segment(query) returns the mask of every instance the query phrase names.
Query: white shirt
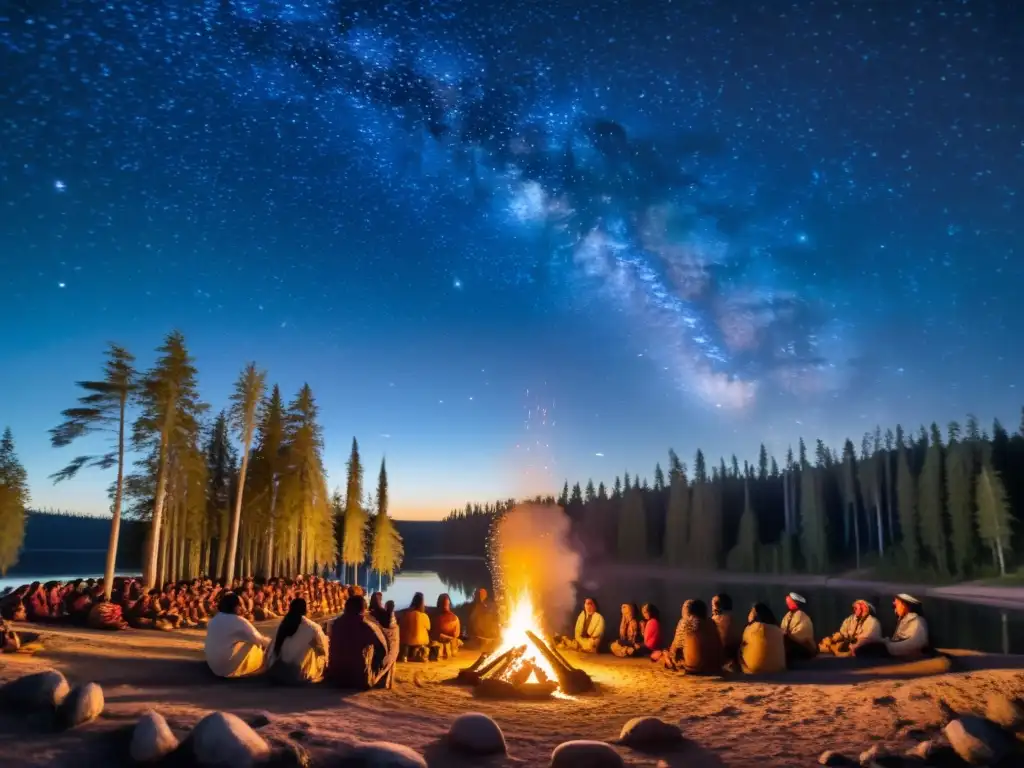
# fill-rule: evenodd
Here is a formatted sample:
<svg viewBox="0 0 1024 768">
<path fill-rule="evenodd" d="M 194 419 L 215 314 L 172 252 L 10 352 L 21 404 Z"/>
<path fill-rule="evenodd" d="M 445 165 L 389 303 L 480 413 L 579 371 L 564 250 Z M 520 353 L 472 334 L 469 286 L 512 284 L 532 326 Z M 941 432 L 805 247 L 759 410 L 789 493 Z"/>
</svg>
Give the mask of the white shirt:
<svg viewBox="0 0 1024 768">
<path fill-rule="evenodd" d="M 275 653 L 276 637 L 270 647 L 270 658 L 268 666 L 278 659 L 288 664 L 299 666 L 303 663 L 306 654 L 310 648 L 319 648 L 324 656 L 328 655 L 329 641 L 320 625 L 304 616 L 295 632 L 283 641 L 279 655 Z"/>
<path fill-rule="evenodd" d="M 269 645 L 270 639 L 264 636 L 246 619 L 236 614 L 227 614 L 219 612 L 212 617 L 208 624 L 204 648 L 207 663 L 213 673 L 222 677 L 230 676 L 237 668 L 239 663 L 245 656 L 245 651 L 239 646 L 254 645 L 264 649 Z"/>
</svg>

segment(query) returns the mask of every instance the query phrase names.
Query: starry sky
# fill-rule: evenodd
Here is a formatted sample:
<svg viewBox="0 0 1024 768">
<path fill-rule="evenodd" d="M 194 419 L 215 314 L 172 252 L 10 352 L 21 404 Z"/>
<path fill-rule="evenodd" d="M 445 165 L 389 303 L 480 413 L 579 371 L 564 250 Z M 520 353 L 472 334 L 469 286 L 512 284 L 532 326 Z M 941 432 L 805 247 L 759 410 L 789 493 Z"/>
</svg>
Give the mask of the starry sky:
<svg viewBox="0 0 1024 768">
<path fill-rule="evenodd" d="M 107 508 L 102 472 L 54 488 L 45 478 L 76 452 L 50 449 L 46 432 L 76 397 L 74 380 L 97 377 L 106 341 L 124 343 L 148 366 L 164 333 L 179 327 L 197 358 L 203 396 L 220 409 L 241 366 L 255 359 L 289 396 L 308 380 L 320 402 L 330 484 L 342 484 L 348 442 L 357 434 L 371 475 L 386 454 L 396 517 L 432 517 L 472 500 L 557 490 L 564 478 L 610 481 L 625 470 L 649 475 L 670 446 L 689 459 L 695 449 L 753 460 L 761 440 L 779 457 L 800 435 L 836 446 L 875 427 L 963 418 L 968 411 L 1015 426 L 1024 396 L 1022 338 L 1024 117 L 1024 8 L 1011 0 L 713 0 L 654 0 L 523 3 L 225 0 L 94 2 L 8 0 L 0 4 L 0 323 L 0 423 L 13 427 L 37 504 L 100 514 Z"/>
</svg>

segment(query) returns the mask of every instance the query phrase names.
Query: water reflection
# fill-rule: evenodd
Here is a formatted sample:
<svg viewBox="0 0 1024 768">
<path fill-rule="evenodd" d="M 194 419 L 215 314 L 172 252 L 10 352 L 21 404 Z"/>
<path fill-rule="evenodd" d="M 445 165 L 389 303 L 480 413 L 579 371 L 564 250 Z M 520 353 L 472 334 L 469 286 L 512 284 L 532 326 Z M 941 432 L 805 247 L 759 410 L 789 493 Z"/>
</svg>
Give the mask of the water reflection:
<svg viewBox="0 0 1024 768">
<path fill-rule="evenodd" d="M 440 593 L 448 593 L 454 606 L 469 602 L 475 589 L 479 587 L 491 588 L 490 575 L 483 560 L 411 560 L 390 582 L 384 582 L 384 600 L 394 600 L 398 609 L 408 607 L 415 592 L 423 592 L 428 605 L 434 605 Z M 376 579 L 370 579 L 371 586 L 376 589 Z"/>
</svg>

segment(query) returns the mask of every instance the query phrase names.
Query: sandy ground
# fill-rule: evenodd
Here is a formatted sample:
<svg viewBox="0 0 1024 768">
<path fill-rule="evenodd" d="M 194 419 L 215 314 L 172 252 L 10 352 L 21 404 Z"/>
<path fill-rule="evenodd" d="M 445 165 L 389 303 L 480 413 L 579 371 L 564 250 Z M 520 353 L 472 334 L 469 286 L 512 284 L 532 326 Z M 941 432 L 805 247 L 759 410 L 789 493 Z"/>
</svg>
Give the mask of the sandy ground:
<svg viewBox="0 0 1024 768">
<path fill-rule="evenodd" d="M 597 681 L 600 692 L 575 699 L 531 703 L 482 700 L 447 682 L 476 656 L 467 652 L 451 662 L 401 665 L 394 690 L 349 694 L 324 686 L 299 689 L 276 688 L 261 680 L 222 681 L 211 678 L 202 660 L 202 631 L 192 630 L 170 634 L 133 631 L 117 633 L 64 629 L 43 634 L 44 651 L 0 656 L 0 681 L 50 666 L 62 670 L 72 684 L 97 681 L 106 693 L 104 717 L 73 732 L 55 735 L 34 721 L 10 714 L 0 717 L 0 764 L 11 766 L 118 765 L 110 756 L 142 711 L 155 708 L 182 734 L 210 710 L 227 710 L 247 719 L 263 713 L 271 722 L 259 731 L 272 742 L 294 741 L 303 745 L 318 764 L 341 743 L 369 740 L 393 740 L 424 752 L 431 766 L 510 765 L 545 766 L 555 745 L 573 738 L 613 739 L 628 718 L 652 714 L 681 725 L 688 742 L 676 752 L 646 755 L 622 748 L 628 766 L 812 766 L 823 749 L 836 749 L 855 756 L 875 743 L 904 749 L 937 732 L 942 723 L 940 699 L 961 711 L 982 709 L 990 692 L 1024 696 L 1024 657 L 958 655 L 953 672 L 942 658 L 904 667 L 856 669 L 839 660 L 823 661 L 774 679 L 696 679 L 670 674 L 643 660 L 589 659 L 579 663 Z M 490 761 L 460 760 L 445 749 L 443 737 L 453 717 L 471 710 L 494 716 L 508 739 L 509 756 Z"/>
</svg>

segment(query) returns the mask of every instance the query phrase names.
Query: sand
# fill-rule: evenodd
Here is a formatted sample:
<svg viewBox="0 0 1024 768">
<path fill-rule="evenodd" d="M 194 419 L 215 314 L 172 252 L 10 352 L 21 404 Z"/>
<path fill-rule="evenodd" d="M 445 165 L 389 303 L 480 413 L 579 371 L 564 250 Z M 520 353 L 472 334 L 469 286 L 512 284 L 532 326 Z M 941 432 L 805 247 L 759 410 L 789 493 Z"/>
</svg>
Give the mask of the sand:
<svg viewBox="0 0 1024 768">
<path fill-rule="evenodd" d="M 621 748 L 628 766 L 812 766 L 823 749 L 835 749 L 855 756 L 875 743 L 903 750 L 938 732 L 942 724 L 940 698 L 958 710 L 981 710 L 990 692 L 1024 696 L 1024 657 L 958 655 L 952 672 L 942 658 L 903 667 L 855 669 L 836 659 L 771 680 L 687 678 L 670 674 L 643 660 L 573 657 L 596 681 L 601 691 L 594 695 L 536 703 L 481 700 L 447 682 L 476 656 L 465 652 L 452 662 L 401 665 L 394 690 L 349 694 L 322 685 L 299 690 L 274 687 L 260 680 L 223 681 L 212 679 L 202 660 L 203 632 L 196 630 L 167 633 L 136 631 L 113 633 L 63 628 L 44 632 L 42 652 L 0 656 L 0 681 L 48 667 L 60 669 L 72 684 L 94 681 L 103 686 L 107 704 L 103 718 L 69 733 L 53 734 L 21 716 L 0 716 L 0 752 L 5 766 L 116 764 L 100 757 L 112 750 L 120 733 L 150 707 L 158 711 L 182 734 L 209 711 L 227 710 L 248 720 L 263 713 L 270 722 L 259 731 L 273 742 L 297 741 L 318 761 L 343 744 L 363 740 L 393 740 L 423 752 L 432 766 L 507 765 L 544 766 L 557 743 L 573 738 L 613 739 L 627 719 L 651 714 L 680 724 L 688 741 L 679 751 L 648 755 Z M 491 715 L 506 732 L 510 756 L 486 762 L 459 759 L 448 752 L 442 740 L 453 717 L 469 710 Z"/>
</svg>

